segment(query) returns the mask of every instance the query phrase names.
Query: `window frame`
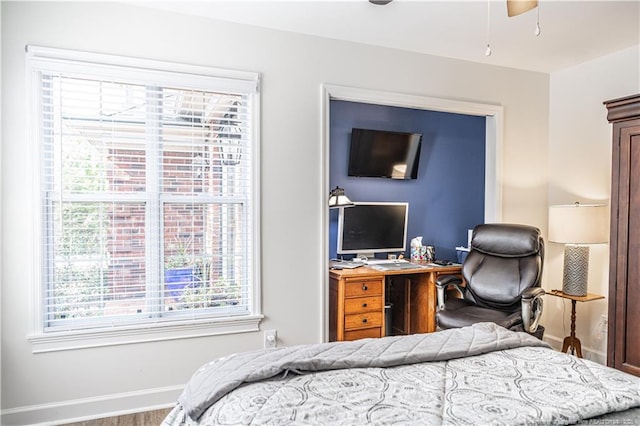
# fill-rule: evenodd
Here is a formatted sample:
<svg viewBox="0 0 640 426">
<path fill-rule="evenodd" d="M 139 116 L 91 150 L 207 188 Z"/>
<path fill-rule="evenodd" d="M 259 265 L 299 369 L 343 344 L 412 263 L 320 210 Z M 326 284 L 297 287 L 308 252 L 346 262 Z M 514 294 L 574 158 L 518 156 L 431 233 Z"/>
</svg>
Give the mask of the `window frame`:
<svg viewBox="0 0 640 426">
<path fill-rule="evenodd" d="M 38 46 L 26 46 L 27 95 L 29 127 L 29 168 L 31 199 L 35 208 L 31 209 L 32 225 L 28 231 L 32 234 L 28 241 L 34 254 L 28 275 L 30 294 L 30 332 L 28 337 L 33 353 L 135 343 L 258 331 L 260 322 L 263 318 L 261 306 L 260 179 L 260 75 L 254 72 L 238 71 L 145 59 L 50 48 Z M 79 66 L 91 76 L 93 70 L 107 71 L 111 74 L 126 76 L 127 80 L 138 75 L 148 81 L 150 74 L 160 84 L 175 84 L 177 80 L 184 86 L 195 85 L 195 81 L 205 78 L 218 89 L 243 90 L 252 97 L 252 150 L 250 191 L 251 205 L 249 213 L 252 241 L 252 262 L 249 266 L 249 275 L 252 281 L 250 292 L 249 315 L 220 317 L 192 316 L 186 320 L 182 317 L 170 317 L 157 322 L 146 322 L 134 324 L 111 326 L 106 322 L 100 327 L 85 329 L 45 331 L 44 295 L 46 283 L 42 268 L 44 257 L 42 222 L 44 218 L 41 195 L 41 161 L 43 153 L 40 122 L 41 106 L 38 70 L 52 64 L 63 70 L 71 63 L 76 71 Z"/>
</svg>

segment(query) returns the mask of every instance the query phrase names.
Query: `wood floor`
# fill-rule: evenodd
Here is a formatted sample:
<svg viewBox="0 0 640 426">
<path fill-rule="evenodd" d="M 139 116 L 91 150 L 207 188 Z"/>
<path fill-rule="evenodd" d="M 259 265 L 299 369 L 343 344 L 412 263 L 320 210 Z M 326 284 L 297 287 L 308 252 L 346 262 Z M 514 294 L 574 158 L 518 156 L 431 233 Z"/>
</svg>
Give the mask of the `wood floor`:
<svg viewBox="0 0 640 426">
<path fill-rule="evenodd" d="M 172 408 L 166 408 L 168 409 L 163 409 L 132 414 L 114 417 L 105 418 L 81 422 L 64 424 L 64 426 L 155 426 L 160 425 Z"/>
</svg>

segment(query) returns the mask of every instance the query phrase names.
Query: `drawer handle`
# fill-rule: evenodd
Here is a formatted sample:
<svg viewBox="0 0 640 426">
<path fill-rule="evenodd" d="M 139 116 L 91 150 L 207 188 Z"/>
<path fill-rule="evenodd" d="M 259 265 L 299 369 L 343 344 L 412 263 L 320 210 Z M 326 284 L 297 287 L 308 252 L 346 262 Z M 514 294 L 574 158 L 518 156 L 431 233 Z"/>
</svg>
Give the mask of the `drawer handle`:
<svg viewBox="0 0 640 426">
<path fill-rule="evenodd" d="M 369 290 L 368 289 L 368 288 L 367 286 L 363 284 L 362 286 L 362 290 L 365 291 Z"/>
<path fill-rule="evenodd" d="M 367 307 L 368 304 L 367 303 L 363 303 L 362 306 L 363 307 Z"/>
<path fill-rule="evenodd" d="M 365 318 L 361 321 L 364 323 L 367 323 L 367 318 Z"/>
</svg>

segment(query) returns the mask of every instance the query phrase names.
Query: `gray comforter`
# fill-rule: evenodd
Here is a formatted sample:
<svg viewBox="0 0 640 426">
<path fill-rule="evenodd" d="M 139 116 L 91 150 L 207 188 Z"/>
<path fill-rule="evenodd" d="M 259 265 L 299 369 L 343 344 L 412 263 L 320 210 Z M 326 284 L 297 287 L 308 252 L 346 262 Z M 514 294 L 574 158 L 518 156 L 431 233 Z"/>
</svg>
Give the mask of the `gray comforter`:
<svg viewBox="0 0 640 426">
<path fill-rule="evenodd" d="M 425 334 L 291 347 L 240 353 L 213 361 L 197 371 L 185 388 L 178 405 L 166 419 L 164 424 L 326 424 L 389 423 L 412 424 L 488 424 L 547 423 L 564 424 L 640 405 L 640 379 L 600 365 L 551 350 L 546 343 L 524 333 L 514 333 L 489 322 L 466 328 Z"/>
</svg>

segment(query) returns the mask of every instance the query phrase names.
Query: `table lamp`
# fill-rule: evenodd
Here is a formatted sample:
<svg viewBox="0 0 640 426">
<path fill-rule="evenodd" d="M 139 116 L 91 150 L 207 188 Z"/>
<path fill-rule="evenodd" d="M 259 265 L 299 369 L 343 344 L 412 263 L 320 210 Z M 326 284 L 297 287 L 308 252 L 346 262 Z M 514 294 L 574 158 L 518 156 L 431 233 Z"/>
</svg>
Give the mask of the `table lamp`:
<svg viewBox="0 0 640 426">
<path fill-rule="evenodd" d="M 607 218 L 607 205 L 581 204 L 577 202 L 572 205 L 555 205 L 549 207 L 549 241 L 564 244 L 563 289 L 564 294 L 576 296 L 587 296 L 589 259 L 589 244 L 608 243 L 608 234 L 609 224 Z"/>
<path fill-rule="evenodd" d="M 340 188 L 341 187 L 336 186 L 336 188 L 330 191 L 329 201 L 328 199 L 329 208 L 338 208 L 351 207 L 355 205 L 345 194 L 344 189 Z"/>
</svg>

